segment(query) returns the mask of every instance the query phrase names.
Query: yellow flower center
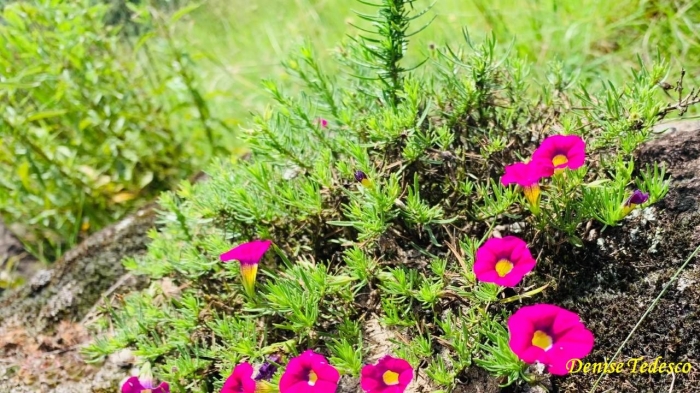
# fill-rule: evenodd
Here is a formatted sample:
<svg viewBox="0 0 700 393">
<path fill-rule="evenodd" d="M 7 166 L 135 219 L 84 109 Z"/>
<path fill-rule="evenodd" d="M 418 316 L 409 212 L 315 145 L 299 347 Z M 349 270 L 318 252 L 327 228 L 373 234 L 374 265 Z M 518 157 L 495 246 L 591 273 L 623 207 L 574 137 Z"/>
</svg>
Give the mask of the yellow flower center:
<svg viewBox="0 0 700 393">
<path fill-rule="evenodd" d="M 538 347 L 546 351 L 550 349 L 552 346 L 553 341 L 551 337 L 546 333 L 540 330 L 536 330 L 534 334 L 531 342 L 533 346 Z"/>
<path fill-rule="evenodd" d="M 273 385 L 268 382 L 264 381 L 256 381 L 255 393 L 270 393 L 275 392 L 275 387 L 274 389 Z"/>
<path fill-rule="evenodd" d="M 254 292 L 258 267 L 256 264 L 250 265 L 243 265 L 243 263 L 240 267 L 240 272 L 242 276 L 242 284 L 244 289 L 249 296 L 253 296 Z"/>
<path fill-rule="evenodd" d="M 144 389 L 146 390 L 142 390 L 141 393 L 150 393 L 153 391 L 150 389 Z"/>
<path fill-rule="evenodd" d="M 553 157 L 552 162 L 555 167 L 565 164 L 568 162 L 568 158 L 564 155 L 560 154 Z"/>
<path fill-rule="evenodd" d="M 539 184 L 533 184 L 532 186 L 526 187 L 523 188 L 524 194 L 530 205 L 534 207 L 538 207 L 539 203 L 540 193 L 540 189 Z"/>
<path fill-rule="evenodd" d="M 313 387 L 318 379 L 317 375 L 314 371 L 310 371 L 309 373 L 308 380 L 309 378 L 308 384 Z"/>
<path fill-rule="evenodd" d="M 395 372 L 389 370 L 385 372 L 384 373 L 382 377 L 385 384 L 390 386 L 399 384 L 399 374 Z"/>
<path fill-rule="evenodd" d="M 631 211 L 635 209 L 637 205 L 632 203 L 631 204 L 622 206 L 622 212 L 621 217 L 623 217 L 623 218 L 628 215 Z"/>
<path fill-rule="evenodd" d="M 513 270 L 513 265 L 509 260 L 505 259 L 501 259 L 496 263 L 495 268 L 496 271 L 499 276 L 500 277 L 504 277 Z"/>
</svg>

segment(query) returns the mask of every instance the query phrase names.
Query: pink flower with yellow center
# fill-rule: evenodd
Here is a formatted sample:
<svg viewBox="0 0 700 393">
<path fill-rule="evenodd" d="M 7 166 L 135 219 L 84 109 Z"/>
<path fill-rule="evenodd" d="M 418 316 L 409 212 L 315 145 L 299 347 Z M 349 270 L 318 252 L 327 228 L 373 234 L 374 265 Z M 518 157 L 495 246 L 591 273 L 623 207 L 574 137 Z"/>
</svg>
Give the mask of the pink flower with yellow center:
<svg viewBox="0 0 700 393">
<path fill-rule="evenodd" d="M 325 357 L 310 350 L 308 350 L 300 355 L 290 360 L 283 375 L 280 380 L 279 387 L 280 393 L 335 393 L 340 376 L 338 371 L 328 363 Z"/>
<path fill-rule="evenodd" d="M 224 263 L 233 260 L 238 260 L 240 263 L 240 268 L 243 286 L 247 294 L 252 297 L 254 294 L 255 282 L 257 273 L 258 265 L 263 256 L 271 245 L 271 241 L 267 240 L 256 240 L 242 244 L 221 255 L 220 258 Z"/>
<path fill-rule="evenodd" d="M 576 313 L 551 304 L 539 304 L 522 307 L 509 318 L 508 325 L 510 336 L 509 344 L 514 353 L 523 361 L 530 364 L 537 362 L 544 364 L 552 375 L 567 375 L 575 359 L 581 359 L 591 353 L 594 343 L 594 334 L 585 327 Z"/>
<path fill-rule="evenodd" d="M 541 160 L 550 162 L 554 167 L 554 172 L 557 173 L 562 171 L 567 168 L 572 169 L 577 169 L 584 165 L 586 157 L 585 149 L 586 145 L 581 137 L 574 135 L 554 135 L 545 139 L 532 155 L 533 160 Z"/>
<path fill-rule="evenodd" d="M 505 167 L 505 172 L 501 179 L 501 183 L 504 185 L 516 184 L 522 187 L 526 198 L 534 212 L 537 212 L 539 207 L 540 191 L 539 181 L 544 177 L 552 176 L 554 168 L 549 161 L 539 160 L 533 160 L 527 163 L 516 163 Z"/>
<path fill-rule="evenodd" d="M 521 239 L 513 236 L 507 236 L 503 238 L 492 238 L 488 240 L 477 250 L 473 269 L 476 277 L 479 281 L 492 283 L 506 287 L 513 287 L 517 285 L 525 275 L 534 269 L 536 261 L 532 256 L 527 246 L 527 243 Z"/>
<path fill-rule="evenodd" d="M 413 370 L 410 364 L 406 360 L 389 356 L 384 356 L 374 365 L 368 365 L 364 366 L 361 372 L 361 387 L 365 393 L 403 393 L 413 378 Z"/>
</svg>

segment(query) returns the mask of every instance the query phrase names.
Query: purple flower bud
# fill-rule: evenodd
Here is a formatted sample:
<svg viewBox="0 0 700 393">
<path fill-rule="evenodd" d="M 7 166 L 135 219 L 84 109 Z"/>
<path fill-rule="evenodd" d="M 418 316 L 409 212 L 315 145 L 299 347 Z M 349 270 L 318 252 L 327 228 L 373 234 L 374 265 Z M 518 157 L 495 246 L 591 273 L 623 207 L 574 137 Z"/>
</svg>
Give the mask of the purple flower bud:
<svg viewBox="0 0 700 393">
<path fill-rule="evenodd" d="M 366 174 L 362 171 L 359 170 L 354 173 L 355 180 L 358 182 L 363 182 L 363 181 L 368 179 Z"/>
<path fill-rule="evenodd" d="M 279 363 L 281 360 L 281 355 L 275 354 L 268 358 L 268 362 L 263 363 L 260 367 L 257 375 L 254 379 L 257 381 L 265 380 L 268 381 L 273 377 L 278 368 L 276 363 Z"/>
<path fill-rule="evenodd" d="M 639 190 L 635 190 L 631 196 L 627 199 L 624 205 L 628 207 L 634 205 L 639 205 L 644 203 L 648 201 L 649 197 L 649 193 L 643 193 L 643 192 Z"/>
</svg>

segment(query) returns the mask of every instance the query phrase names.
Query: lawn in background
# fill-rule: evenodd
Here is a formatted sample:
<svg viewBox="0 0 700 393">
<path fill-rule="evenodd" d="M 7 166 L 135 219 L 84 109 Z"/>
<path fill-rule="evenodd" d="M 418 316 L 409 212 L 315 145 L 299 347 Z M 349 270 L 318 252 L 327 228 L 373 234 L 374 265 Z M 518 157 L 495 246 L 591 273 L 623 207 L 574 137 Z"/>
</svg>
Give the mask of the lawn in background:
<svg viewBox="0 0 700 393">
<path fill-rule="evenodd" d="M 466 26 L 471 37 L 479 43 L 487 34 L 494 33 L 500 44 L 500 52 L 522 55 L 534 63 L 533 73 L 544 76 L 553 61 L 561 61 L 562 66 L 590 82 L 593 89 L 608 80 L 618 83 L 628 80 L 639 58 L 649 63 L 659 54 L 671 63 L 673 69 L 668 81 L 673 84 L 681 67 L 687 68 L 686 86 L 697 86 L 700 79 L 700 1 L 663 1 L 547 0 L 437 0 L 433 8 L 422 19 L 426 22 L 435 17 L 431 25 L 412 40 L 406 66 L 424 58 L 429 46 L 464 45 L 461 29 Z M 265 93 L 260 86 L 261 78 L 285 79 L 279 63 L 306 38 L 311 42 L 327 67 L 334 67 L 331 52 L 345 36 L 359 33 L 351 24 L 368 25 L 352 11 L 372 11 L 369 7 L 350 0 L 209 0 L 193 13 L 191 19 L 181 27 L 181 37 L 187 39 L 194 53 L 198 53 L 203 86 L 220 110 L 234 123 L 245 122 L 245 116 L 265 103 Z M 431 1 L 419 0 L 414 4 L 418 10 L 430 5 Z"/>
</svg>

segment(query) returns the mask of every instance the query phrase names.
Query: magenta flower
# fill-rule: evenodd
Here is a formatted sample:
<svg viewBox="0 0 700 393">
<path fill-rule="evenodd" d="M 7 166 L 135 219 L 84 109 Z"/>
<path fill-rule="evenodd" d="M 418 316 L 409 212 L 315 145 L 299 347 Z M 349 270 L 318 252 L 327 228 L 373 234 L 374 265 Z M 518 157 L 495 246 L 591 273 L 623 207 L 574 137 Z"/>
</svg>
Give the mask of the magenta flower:
<svg viewBox="0 0 700 393">
<path fill-rule="evenodd" d="M 648 201 L 649 197 L 649 193 L 645 193 L 640 190 L 635 190 L 631 196 L 623 203 L 622 208 L 622 217 L 624 217 L 630 213 L 634 209 L 638 206 Z"/>
<path fill-rule="evenodd" d="M 170 393 L 169 386 L 167 382 L 162 382 L 157 387 L 143 380 L 139 379 L 139 377 L 134 376 L 127 379 L 123 384 L 121 388 L 121 393 Z"/>
<path fill-rule="evenodd" d="M 385 356 L 378 361 L 376 365 L 366 365 L 362 368 L 361 375 L 361 387 L 365 393 L 403 393 L 413 378 L 413 370 L 410 364 L 406 360 L 389 356 Z"/>
<path fill-rule="evenodd" d="M 336 392 L 337 387 L 340 376 L 338 371 L 328 363 L 325 357 L 310 350 L 308 350 L 300 355 L 290 360 L 284 373 L 281 378 L 279 383 L 280 393 L 332 393 Z"/>
<path fill-rule="evenodd" d="M 134 376 L 130 377 L 121 385 L 121 393 L 170 393 L 169 384 L 166 382 L 161 382 L 157 387 L 155 381 L 155 380 L 151 371 L 150 363 L 145 363 L 140 369 L 138 377 Z"/>
<path fill-rule="evenodd" d="M 525 275 L 534 269 L 536 261 L 532 256 L 527 246 L 526 242 L 519 238 L 512 236 L 507 236 L 503 238 L 492 238 L 486 241 L 477 251 L 473 268 L 476 277 L 479 281 L 492 283 L 506 287 L 513 287 L 517 285 Z"/>
<path fill-rule="evenodd" d="M 532 155 L 533 160 L 542 160 L 550 162 L 554 167 L 554 173 L 562 172 L 565 168 L 576 169 L 584 165 L 586 155 L 585 150 L 586 144 L 581 137 L 574 135 L 554 135 L 545 139 Z"/>
<path fill-rule="evenodd" d="M 522 307 L 509 318 L 508 325 L 510 336 L 509 344 L 514 353 L 523 361 L 530 364 L 538 362 L 547 366 L 549 372 L 554 375 L 567 375 L 575 359 L 582 359 L 591 352 L 594 344 L 594 334 L 585 327 L 576 313 L 551 304 L 538 304 Z"/>
<path fill-rule="evenodd" d="M 501 183 L 504 185 L 516 184 L 522 187 L 525 195 L 534 213 L 536 213 L 539 207 L 540 189 L 539 182 L 543 177 L 547 177 L 553 175 L 554 167 L 550 162 L 539 159 L 524 163 L 516 163 L 505 167 L 505 172 L 501 179 Z"/>
<path fill-rule="evenodd" d="M 252 297 L 254 294 L 255 281 L 257 273 L 258 264 L 271 245 L 271 241 L 267 240 L 255 240 L 250 242 L 242 244 L 221 255 L 220 258 L 223 262 L 227 262 L 231 260 L 238 260 L 240 263 L 240 268 L 242 279 L 242 283 L 246 292 Z"/>
<path fill-rule="evenodd" d="M 317 124 L 321 126 L 323 128 L 327 128 L 328 126 L 328 121 L 326 119 L 322 118 L 318 118 L 317 120 Z"/>
<path fill-rule="evenodd" d="M 245 362 L 237 365 L 233 370 L 231 374 L 226 380 L 222 388 L 221 393 L 256 393 L 256 381 L 252 378 L 253 368 L 249 363 Z"/>
</svg>

